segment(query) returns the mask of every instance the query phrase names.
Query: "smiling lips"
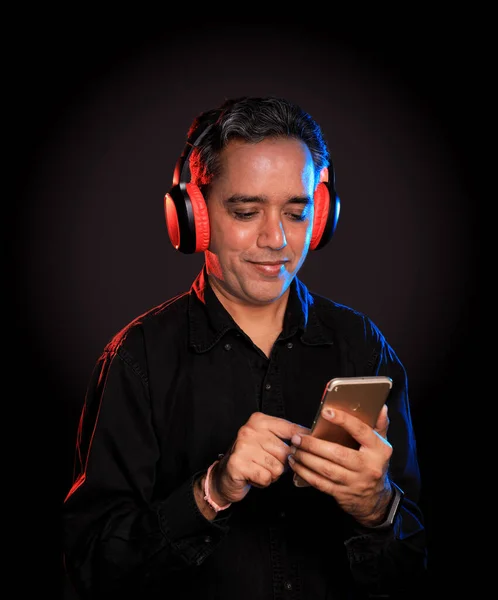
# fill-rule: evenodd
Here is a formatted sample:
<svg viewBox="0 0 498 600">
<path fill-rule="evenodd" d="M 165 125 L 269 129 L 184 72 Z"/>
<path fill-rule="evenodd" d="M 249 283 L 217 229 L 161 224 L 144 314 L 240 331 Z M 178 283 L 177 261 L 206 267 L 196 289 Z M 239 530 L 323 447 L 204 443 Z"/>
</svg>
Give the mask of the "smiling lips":
<svg viewBox="0 0 498 600">
<path fill-rule="evenodd" d="M 284 268 L 287 261 L 283 260 L 282 261 L 262 262 L 251 262 L 252 265 L 260 272 L 266 275 L 275 276 L 279 275 L 283 268 Z"/>
</svg>

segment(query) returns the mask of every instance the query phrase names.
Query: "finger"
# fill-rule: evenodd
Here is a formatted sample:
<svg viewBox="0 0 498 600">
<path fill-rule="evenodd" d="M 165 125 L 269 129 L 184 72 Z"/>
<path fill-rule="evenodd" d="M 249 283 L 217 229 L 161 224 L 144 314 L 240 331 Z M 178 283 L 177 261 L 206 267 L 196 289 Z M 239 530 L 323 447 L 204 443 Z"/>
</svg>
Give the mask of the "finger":
<svg viewBox="0 0 498 600">
<path fill-rule="evenodd" d="M 306 465 L 314 470 L 318 470 L 323 461 L 329 462 L 354 470 L 360 469 L 359 464 L 361 460 L 356 450 L 335 442 L 331 442 L 308 435 L 306 436 L 293 436 L 292 440 L 291 453 L 298 462 Z"/>
<path fill-rule="evenodd" d="M 271 432 L 282 440 L 290 440 L 294 434 L 306 434 L 310 432 L 309 428 L 303 426 L 292 422 L 283 418 L 271 416 L 260 412 L 252 414 L 247 424 L 256 429 L 265 429 Z"/>
<path fill-rule="evenodd" d="M 239 453 L 242 452 L 248 456 L 248 458 L 253 459 L 256 453 L 262 449 L 269 454 L 279 460 L 282 464 L 286 464 L 288 455 L 290 450 L 288 442 L 297 431 L 300 434 L 309 433 L 309 429 L 302 427 L 284 419 L 265 415 L 262 413 L 254 413 L 250 418 L 246 424 L 239 429 L 237 439 L 234 447 Z"/>
<path fill-rule="evenodd" d="M 331 494 L 336 490 L 347 485 L 347 473 L 344 469 L 339 473 L 332 471 L 327 471 L 319 472 L 311 469 L 299 462 L 291 455 L 289 458 L 290 465 L 294 472 L 293 482 L 296 487 L 305 487 L 309 485 L 323 492 Z"/>
<path fill-rule="evenodd" d="M 246 433 L 251 429 L 247 427 L 238 438 L 230 454 L 230 462 L 237 479 L 242 478 L 259 485 L 266 485 L 268 480 L 273 481 L 279 478 L 288 465 L 288 456 L 290 452 L 290 448 L 286 443 L 267 431 L 252 432 L 250 436 Z M 263 474 L 262 470 L 267 471 L 269 475 Z"/>
<path fill-rule="evenodd" d="M 246 475 L 247 481 L 252 485 L 259 487 L 266 487 L 280 478 L 288 464 L 287 455 L 283 463 L 267 453 L 259 453 L 254 459 L 247 464 Z"/>
<path fill-rule="evenodd" d="M 255 455 L 254 448 L 252 452 L 253 460 L 271 470 L 279 469 L 280 465 L 286 466 L 288 460 L 288 456 L 291 451 L 290 445 L 279 439 L 274 437 L 270 438 L 266 437 L 261 442 L 261 447 L 262 451 L 260 456 Z"/>
<path fill-rule="evenodd" d="M 319 475 L 324 478 L 337 484 L 344 485 L 348 485 L 354 472 L 358 472 L 356 468 L 352 469 L 349 463 L 347 469 L 337 461 L 335 457 L 331 460 L 306 451 L 297 450 L 289 456 L 289 463 L 294 471 L 308 480 L 309 472 Z M 347 455 L 348 453 L 353 455 L 355 467 L 358 460 L 358 453 L 337 444 L 333 444 L 337 449 L 339 454 Z M 331 447 L 328 453 L 330 455 L 334 454 L 335 447 Z"/>
<path fill-rule="evenodd" d="M 254 462 L 252 466 L 248 475 L 247 480 L 252 486 L 260 488 L 266 488 L 279 478 L 274 472 L 273 472 L 261 466 Z"/>
<path fill-rule="evenodd" d="M 231 455 L 225 472 L 233 484 L 237 489 L 242 488 L 249 484 L 253 486 L 262 488 L 267 486 L 277 479 L 283 471 L 284 467 L 281 462 L 274 458 L 271 460 L 265 460 L 264 453 L 261 449 L 260 451 L 249 456 L 243 452 L 236 452 Z M 230 489 L 233 485 L 229 483 L 228 486 Z"/>
<path fill-rule="evenodd" d="M 373 428 L 368 425 L 353 415 L 339 409 L 327 407 L 323 410 L 322 414 L 325 419 L 343 428 L 362 446 L 371 447 L 377 442 L 378 436 L 374 434 Z M 308 439 L 307 443 L 310 443 Z"/>
<path fill-rule="evenodd" d="M 386 404 L 384 404 L 381 410 L 375 426 L 375 430 L 384 438 L 387 438 L 387 433 L 389 425 L 388 408 Z"/>
</svg>

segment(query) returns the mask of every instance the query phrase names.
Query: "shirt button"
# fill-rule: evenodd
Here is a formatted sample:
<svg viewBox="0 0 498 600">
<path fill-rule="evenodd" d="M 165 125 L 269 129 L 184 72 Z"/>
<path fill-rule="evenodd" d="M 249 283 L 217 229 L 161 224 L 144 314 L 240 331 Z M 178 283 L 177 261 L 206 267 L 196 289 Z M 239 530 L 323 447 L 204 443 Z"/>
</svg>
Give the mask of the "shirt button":
<svg viewBox="0 0 498 600">
<path fill-rule="evenodd" d="M 228 351 L 231 349 L 231 344 L 227 343 L 224 345 L 224 349 Z"/>
<path fill-rule="evenodd" d="M 212 540 L 211 536 L 205 536 L 204 538 L 204 542 L 207 543 L 211 543 Z"/>
<path fill-rule="evenodd" d="M 289 581 L 285 582 L 284 585 L 285 589 L 289 591 L 292 590 L 292 583 Z"/>
<path fill-rule="evenodd" d="M 292 349 L 293 348 L 293 344 L 292 342 L 288 342 L 286 345 L 286 346 L 288 349 Z"/>
<path fill-rule="evenodd" d="M 266 390 L 270 390 L 271 389 L 271 385 L 270 383 L 266 383 L 265 388 Z"/>
</svg>

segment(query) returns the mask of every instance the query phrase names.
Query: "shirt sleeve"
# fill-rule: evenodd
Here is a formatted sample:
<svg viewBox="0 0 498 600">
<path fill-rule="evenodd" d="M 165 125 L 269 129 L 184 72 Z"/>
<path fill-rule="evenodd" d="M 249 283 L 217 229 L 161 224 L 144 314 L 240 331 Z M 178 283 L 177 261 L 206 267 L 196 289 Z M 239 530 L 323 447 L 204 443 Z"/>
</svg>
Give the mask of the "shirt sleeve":
<svg viewBox="0 0 498 600">
<path fill-rule="evenodd" d="M 392 526 L 386 529 L 377 530 L 363 527 L 353 520 L 349 528 L 345 545 L 352 574 L 358 586 L 367 589 L 370 593 L 387 594 L 403 591 L 409 595 L 418 585 L 422 586 L 427 575 L 427 541 L 423 515 L 420 507 L 421 477 L 417 456 L 415 433 L 412 422 L 408 392 L 408 380 L 405 368 L 394 351 L 376 327 L 370 323 L 366 330 L 366 339 L 369 350 L 367 363 L 373 370 L 373 374 L 388 375 L 394 382 L 387 402 L 389 421 L 387 437 L 393 448 L 389 469 L 389 476 L 405 493 L 401 508 Z"/>
<path fill-rule="evenodd" d="M 158 577 L 164 578 L 168 571 L 177 571 L 202 563 L 228 531 L 230 509 L 213 521 L 207 520 L 198 509 L 194 496 L 194 482 L 199 473 L 192 474 L 182 483 L 160 497 L 154 497 L 155 465 L 159 457 L 159 448 L 152 422 L 147 378 L 123 347 L 116 351 L 108 348 L 99 360 L 90 380 L 78 428 L 74 483 L 63 504 L 63 546 L 65 567 L 71 582 L 81 598 L 115 597 L 122 590 L 137 590 L 137 595 Z"/>
<path fill-rule="evenodd" d="M 344 542 L 352 574 L 358 587 L 366 589 L 371 594 L 378 594 L 384 597 L 389 597 L 393 594 L 406 593 L 406 598 L 419 597 L 408 594 L 414 594 L 425 585 L 427 574 L 427 563 L 425 530 L 418 516 L 412 512 L 413 505 L 405 501 L 392 526 L 381 530 L 373 530 L 356 524 L 351 527 L 351 537 Z"/>
</svg>

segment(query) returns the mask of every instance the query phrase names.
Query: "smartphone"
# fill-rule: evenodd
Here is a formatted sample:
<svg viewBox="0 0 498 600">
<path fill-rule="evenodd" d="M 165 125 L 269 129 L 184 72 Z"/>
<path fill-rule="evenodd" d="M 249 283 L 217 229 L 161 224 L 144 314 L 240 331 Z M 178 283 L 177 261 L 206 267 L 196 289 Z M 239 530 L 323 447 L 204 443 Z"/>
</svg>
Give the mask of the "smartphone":
<svg viewBox="0 0 498 600">
<path fill-rule="evenodd" d="M 324 407 L 336 407 L 356 416 L 373 428 L 380 412 L 387 399 L 392 386 L 392 379 L 386 376 L 374 376 L 360 377 L 350 377 L 334 378 L 327 383 L 313 423 L 311 427 L 311 435 L 318 438 L 337 443 L 355 449 L 359 448 L 359 443 L 343 428 L 326 420 L 321 414 Z M 308 483 L 295 473 L 293 477 L 294 484 L 298 487 L 309 487 Z"/>
<path fill-rule="evenodd" d="M 392 378 L 385 376 L 360 377 L 350 377 L 334 378 L 327 383 L 313 423 L 311 427 L 311 435 L 318 438 L 338 443 L 351 448 L 358 448 L 359 444 L 347 431 L 340 426 L 327 421 L 321 414 L 325 407 L 335 407 L 350 413 L 374 428 L 381 409 L 387 399 L 392 386 Z"/>
</svg>

